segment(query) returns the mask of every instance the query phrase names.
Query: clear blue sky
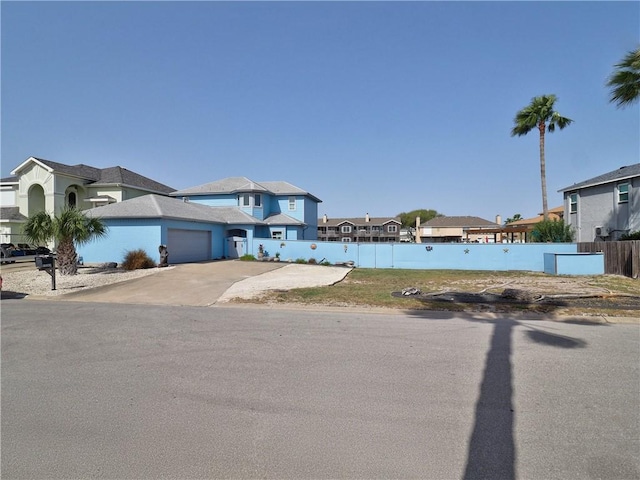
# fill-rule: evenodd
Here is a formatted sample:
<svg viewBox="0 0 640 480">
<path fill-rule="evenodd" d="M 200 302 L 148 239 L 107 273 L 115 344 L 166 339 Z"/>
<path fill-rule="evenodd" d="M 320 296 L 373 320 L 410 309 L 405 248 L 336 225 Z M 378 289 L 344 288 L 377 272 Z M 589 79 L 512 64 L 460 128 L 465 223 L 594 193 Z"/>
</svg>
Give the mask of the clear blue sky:
<svg viewBox="0 0 640 480">
<path fill-rule="evenodd" d="M 523 137 L 510 137 L 514 114 L 537 95 L 556 93 L 558 111 L 576 122 L 567 129 L 547 136 L 549 207 L 562 204 L 558 189 L 640 160 L 640 107 L 618 109 L 608 102 L 609 92 L 605 84 L 616 62 L 640 43 L 640 2 L 21 2 L 1 2 L 1 7 L 2 178 L 31 155 L 67 164 L 83 163 L 99 167 L 122 166 L 179 189 L 231 176 L 246 176 L 255 181 L 285 180 L 320 197 L 319 216 L 389 216 L 419 208 L 432 208 L 446 215 L 476 215 L 492 221 L 496 215 L 532 217 L 542 210 L 537 131 Z"/>
</svg>

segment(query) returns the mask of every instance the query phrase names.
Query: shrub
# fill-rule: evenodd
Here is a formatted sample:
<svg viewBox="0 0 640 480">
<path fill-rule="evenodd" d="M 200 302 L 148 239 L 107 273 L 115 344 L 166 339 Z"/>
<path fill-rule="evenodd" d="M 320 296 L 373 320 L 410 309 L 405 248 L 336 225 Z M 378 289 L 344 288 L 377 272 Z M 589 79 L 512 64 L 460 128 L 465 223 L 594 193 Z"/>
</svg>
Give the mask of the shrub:
<svg viewBox="0 0 640 480">
<path fill-rule="evenodd" d="M 325 260 L 321 262 L 320 265 L 325 266 L 330 266 L 332 265 L 330 261 Z"/>
<path fill-rule="evenodd" d="M 307 260 L 303 258 L 297 258 L 295 261 L 295 263 L 300 264 L 306 264 L 307 262 Z"/>
<path fill-rule="evenodd" d="M 255 261 L 256 259 L 256 257 L 254 255 L 250 254 L 243 254 L 239 259 L 239 260 L 244 261 Z"/>
<path fill-rule="evenodd" d="M 628 233 L 629 234 L 623 234 L 620 238 L 620 240 L 640 240 L 640 230 L 637 231 Z"/>
<path fill-rule="evenodd" d="M 313 265 L 317 264 L 317 260 L 314 258 L 310 258 L 308 261 L 309 264 L 313 264 Z"/>
<path fill-rule="evenodd" d="M 544 220 L 536 224 L 532 232 L 532 236 L 535 242 L 569 243 L 573 241 L 574 237 L 574 232 L 570 225 L 565 225 L 564 220 Z"/>
<path fill-rule="evenodd" d="M 122 266 L 125 270 L 131 270 L 152 268 L 156 266 L 155 262 L 151 259 L 145 251 L 141 249 L 137 249 L 139 250 L 128 251 L 125 256 Z"/>
</svg>

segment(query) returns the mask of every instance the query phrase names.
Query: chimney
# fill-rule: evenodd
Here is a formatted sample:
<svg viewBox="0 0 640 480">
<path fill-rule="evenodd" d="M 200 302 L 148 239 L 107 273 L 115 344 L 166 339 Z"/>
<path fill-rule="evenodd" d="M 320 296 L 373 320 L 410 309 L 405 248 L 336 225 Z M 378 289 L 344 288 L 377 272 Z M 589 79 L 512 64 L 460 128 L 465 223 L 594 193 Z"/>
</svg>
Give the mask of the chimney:
<svg viewBox="0 0 640 480">
<path fill-rule="evenodd" d="M 421 220 L 419 216 L 417 216 L 416 219 L 416 226 L 415 239 L 416 243 L 421 243 L 420 228 Z"/>
<path fill-rule="evenodd" d="M 323 223 L 327 223 L 328 222 L 328 218 L 326 214 L 324 214 L 322 220 Z"/>
<path fill-rule="evenodd" d="M 368 223 L 370 222 L 370 218 L 368 213 L 366 213 L 365 216 L 365 222 Z"/>
<path fill-rule="evenodd" d="M 495 219 L 495 223 L 499 225 L 502 225 L 502 220 L 500 215 L 496 215 Z"/>
</svg>

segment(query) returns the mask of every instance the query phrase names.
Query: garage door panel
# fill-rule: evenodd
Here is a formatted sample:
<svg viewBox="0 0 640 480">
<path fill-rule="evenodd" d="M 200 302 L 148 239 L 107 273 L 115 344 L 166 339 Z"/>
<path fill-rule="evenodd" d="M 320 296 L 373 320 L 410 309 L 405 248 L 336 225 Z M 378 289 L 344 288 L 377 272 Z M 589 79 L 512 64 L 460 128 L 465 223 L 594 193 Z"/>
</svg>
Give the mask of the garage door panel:
<svg viewBox="0 0 640 480">
<path fill-rule="evenodd" d="M 168 229 L 168 241 L 167 246 L 169 253 L 169 263 L 184 263 L 202 261 L 211 259 L 211 231 L 180 229 Z"/>
</svg>

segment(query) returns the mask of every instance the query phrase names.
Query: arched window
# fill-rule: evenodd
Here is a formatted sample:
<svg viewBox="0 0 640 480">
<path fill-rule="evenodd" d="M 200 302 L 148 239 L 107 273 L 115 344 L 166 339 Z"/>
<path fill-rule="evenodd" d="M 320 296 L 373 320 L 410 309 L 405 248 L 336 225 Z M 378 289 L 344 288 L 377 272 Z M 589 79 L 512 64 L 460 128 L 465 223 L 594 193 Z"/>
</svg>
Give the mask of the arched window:
<svg viewBox="0 0 640 480">
<path fill-rule="evenodd" d="M 68 197 L 67 203 L 69 207 L 75 208 L 77 204 L 77 197 L 75 192 L 69 192 Z"/>
</svg>

